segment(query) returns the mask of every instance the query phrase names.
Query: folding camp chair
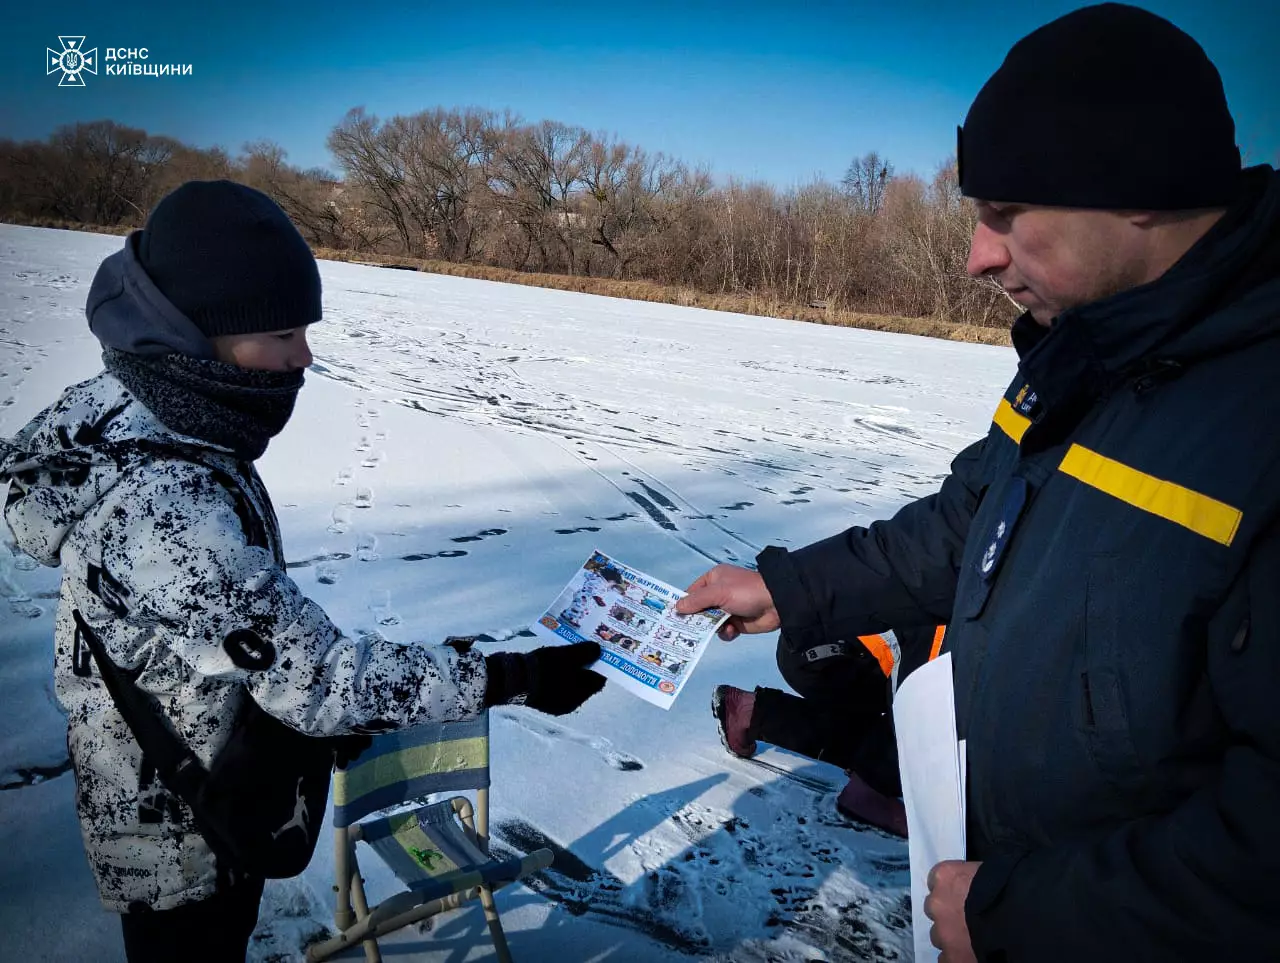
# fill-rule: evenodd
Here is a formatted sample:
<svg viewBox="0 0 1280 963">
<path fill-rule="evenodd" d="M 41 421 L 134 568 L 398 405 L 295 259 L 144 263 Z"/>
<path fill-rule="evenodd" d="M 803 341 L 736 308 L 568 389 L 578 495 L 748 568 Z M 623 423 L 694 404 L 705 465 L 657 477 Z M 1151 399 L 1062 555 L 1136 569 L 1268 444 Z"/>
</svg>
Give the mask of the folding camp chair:
<svg viewBox="0 0 1280 963">
<path fill-rule="evenodd" d="M 547 848 L 522 856 L 499 861 L 490 858 L 488 834 L 489 724 L 487 711 L 475 720 L 430 726 L 374 737 L 372 746 L 347 768 L 334 771 L 334 803 L 336 890 L 335 921 L 340 935 L 308 948 L 307 959 L 320 962 L 360 942 L 370 963 L 381 961 L 377 939 L 405 926 L 461 906 L 479 897 L 499 960 L 508 963 L 511 959 L 492 891 L 551 865 L 553 856 Z M 408 888 L 369 908 L 356 854 L 357 841 L 370 845 Z M 426 803 L 368 820 L 363 817 L 431 794 L 476 789 L 476 807 L 464 795 Z"/>
</svg>

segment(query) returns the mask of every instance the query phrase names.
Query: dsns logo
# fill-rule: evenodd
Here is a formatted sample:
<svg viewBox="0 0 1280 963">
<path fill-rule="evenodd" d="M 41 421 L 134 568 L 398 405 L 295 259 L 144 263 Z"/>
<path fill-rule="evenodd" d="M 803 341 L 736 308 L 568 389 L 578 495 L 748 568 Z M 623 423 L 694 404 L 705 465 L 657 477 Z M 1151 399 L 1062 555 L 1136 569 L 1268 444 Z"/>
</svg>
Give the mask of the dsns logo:
<svg viewBox="0 0 1280 963">
<path fill-rule="evenodd" d="M 84 36 L 59 36 L 59 40 L 63 48 L 59 51 L 47 47 L 47 76 L 57 71 L 63 72 L 58 86 L 87 86 L 82 73 L 86 72 L 97 75 L 97 48 L 84 51 Z"/>
</svg>

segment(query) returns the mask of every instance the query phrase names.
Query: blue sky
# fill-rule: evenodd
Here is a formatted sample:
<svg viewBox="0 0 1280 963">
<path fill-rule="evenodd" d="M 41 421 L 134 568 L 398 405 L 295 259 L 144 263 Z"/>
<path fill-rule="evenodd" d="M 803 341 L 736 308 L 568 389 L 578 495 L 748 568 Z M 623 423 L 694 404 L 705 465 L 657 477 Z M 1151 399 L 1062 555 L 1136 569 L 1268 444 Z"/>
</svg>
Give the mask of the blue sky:
<svg viewBox="0 0 1280 963">
<path fill-rule="evenodd" d="M 383 117 L 438 106 L 479 106 L 584 126 L 728 175 L 792 186 L 819 176 L 837 179 L 853 156 L 877 149 L 903 171 L 929 172 L 954 149 L 954 132 L 974 95 L 1016 39 L 1043 23 L 1082 4 L 1065 0 L 990 0 L 982 5 L 913 0 L 833 3 L 817 0 L 612 4 L 386 2 L 362 5 L 230 0 L 218 8 L 184 8 L 176 2 L 28 2 L 6 14 L 0 50 L 0 137 L 45 138 L 58 124 L 105 117 L 202 146 L 220 145 L 235 154 L 247 140 L 274 139 L 299 166 L 333 166 L 324 144 L 328 131 L 355 105 Z M 1221 70 L 1243 149 L 1251 162 L 1280 163 L 1280 72 L 1280 4 L 1261 0 L 1147 0 L 1146 7 L 1173 20 L 1200 41 Z M 58 35 L 85 35 L 87 47 L 148 47 L 152 63 L 192 63 L 192 77 L 120 78 L 91 75 L 85 88 L 61 88 L 44 70 L 45 47 L 59 48 Z"/>
</svg>

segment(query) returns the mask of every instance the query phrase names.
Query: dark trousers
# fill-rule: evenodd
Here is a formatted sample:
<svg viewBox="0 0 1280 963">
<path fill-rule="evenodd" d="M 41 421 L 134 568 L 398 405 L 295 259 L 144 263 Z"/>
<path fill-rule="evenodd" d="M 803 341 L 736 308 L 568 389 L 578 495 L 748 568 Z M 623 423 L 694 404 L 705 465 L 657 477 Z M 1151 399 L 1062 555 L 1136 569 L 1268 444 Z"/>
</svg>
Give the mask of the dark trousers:
<svg viewBox="0 0 1280 963">
<path fill-rule="evenodd" d="M 207 899 L 164 911 L 147 910 L 125 914 L 121 917 L 127 960 L 131 963 L 244 963 L 250 938 L 257 922 L 264 883 L 262 879 L 241 881 Z"/>
<path fill-rule="evenodd" d="M 799 695 L 762 687 L 757 689 L 749 736 L 794 752 L 853 771 L 879 792 L 896 797 L 901 795 L 896 742 L 890 708 L 890 684 L 875 659 L 854 639 L 839 654 L 828 654 L 811 661 L 804 652 L 793 652 L 786 637 L 779 637 L 777 663 L 785 680 Z"/>
</svg>

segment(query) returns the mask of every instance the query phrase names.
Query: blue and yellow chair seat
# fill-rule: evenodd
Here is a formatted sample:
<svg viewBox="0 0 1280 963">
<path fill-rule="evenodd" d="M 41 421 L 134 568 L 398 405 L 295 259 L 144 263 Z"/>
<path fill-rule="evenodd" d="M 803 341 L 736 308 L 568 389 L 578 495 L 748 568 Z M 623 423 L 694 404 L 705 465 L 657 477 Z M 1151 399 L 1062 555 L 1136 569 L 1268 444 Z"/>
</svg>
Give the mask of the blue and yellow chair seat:
<svg viewBox="0 0 1280 963">
<path fill-rule="evenodd" d="M 372 745 L 352 765 L 335 770 L 334 793 L 336 923 L 340 935 L 308 948 L 308 960 L 322 961 L 360 942 L 370 963 L 381 961 L 377 939 L 403 927 L 480 899 L 499 960 L 511 960 L 492 891 L 551 865 L 552 853 L 545 849 L 499 861 L 488 854 L 489 733 L 487 712 L 474 720 L 428 726 L 375 737 Z M 369 845 L 407 888 L 371 908 L 367 904 L 355 847 L 359 841 Z M 465 796 L 422 802 L 428 795 L 475 790 L 475 805 Z M 393 807 L 401 807 L 394 813 L 365 818 Z"/>
</svg>

